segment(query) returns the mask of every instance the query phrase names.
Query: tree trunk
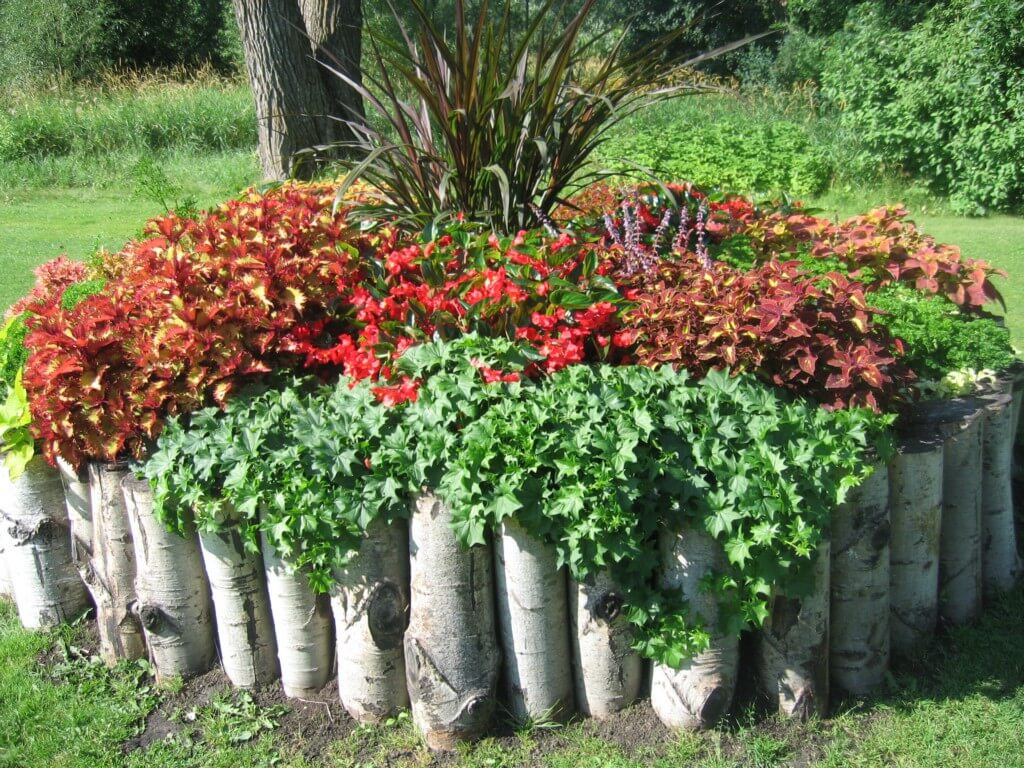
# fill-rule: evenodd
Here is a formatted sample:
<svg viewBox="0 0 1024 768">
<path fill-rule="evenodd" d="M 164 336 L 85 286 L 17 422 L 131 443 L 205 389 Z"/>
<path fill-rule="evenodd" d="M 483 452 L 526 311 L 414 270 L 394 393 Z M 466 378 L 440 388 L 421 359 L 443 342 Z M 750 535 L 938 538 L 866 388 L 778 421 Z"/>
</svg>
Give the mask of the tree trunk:
<svg viewBox="0 0 1024 768">
<path fill-rule="evenodd" d="M 295 698 L 309 697 L 320 690 L 329 681 L 333 666 L 332 620 L 327 595 L 315 594 L 310 586 L 307 574 L 304 570 L 292 571 L 281 559 L 263 536 L 262 541 L 262 554 L 281 676 L 282 686 L 286 695 Z"/>
<path fill-rule="evenodd" d="M 336 623 L 339 697 L 348 714 L 358 722 L 380 722 L 408 705 L 403 641 L 409 619 L 409 550 L 408 527 L 404 520 L 385 525 L 382 521 L 373 521 L 368 527 L 358 554 L 349 567 L 336 571 L 332 605 Z"/>
<path fill-rule="evenodd" d="M 644 676 L 644 664 L 640 656 L 632 650 L 633 635 L 623 610 L 623 600 L 620 587 L 605 573 L 598 573 L 583 582 L 570 582 L 568 607 L 573 653 L 572 664 L 577 709 L 586 716 L 600 719 L 609 717 L 631 705 L 639 696 Z"/>
<path fill-rule="evenodd" d="M 0 597 L 14 599 L 13 582 L 8 561 L 11 544 L 7 530 L 8 526 L 5 520 L 6 511 L 13 501 L 13 488 L 10 483 L 8 471 L 2 456 L 0 456 Z"/>
<path fill-rule="evenodd" d="M 993 395 L 985 398 L 987 404 L 983 429 L 982 542 L 983 586 L 986 599 L 1011 589 L 1017 582 L 1022 570 L 1016 539 L 1011 481 L 1011 457 L 1013 448 L 1012 399 L 1009 395 Z"/>
<path fill-rule="evenodd" d="M 673 669 L 662 664 L 654 664 L 651 689 L 651 702 L 656 714 L 665 725 L 675 728 L 698 729 L 712 727 L 728 712 L 734 695 L 738 674 L 739 638 L 722 635 L 718 627 L 718 608 L 713 594 L 701 590 L 701 581 L 711 572 L 727 572 L 727 562 L 720 544 L 697 526 L 689 526 L 678 534 L 659 532 L 659 547 L 662 565 L 662 586 L 680 589 L 688 602 L 692 619 L 701 619 L 711 639 L 708 649 L 683 662 L 679 669 Z"/>
<path fill-rule="evenodd" d="M 269 180 L 281 180 L 291 176 L 309 177 L 315 168 L 312 158 L 298 153 L 331 143 L 336 139 L 335 122 L 330 119 L 331 101 L 321 74 L 321 66 L 314 61 L 297 0 L 233 0 L 250 81 L 254 95 L 258 128 L 258 152 L 264 177 Z"/>
<path fill-rule="evenodd" d="M 249 688 L 273 682 L 278 678 L 278 665 L 274 632 L 264 580 L 263 564 L 259 553 L 247 552 L 237 530 L 222 533 L 200 532 L 201 549 L 213 599 L 221 658 L 225 673 L 235 686 Z"/>
<path fill-rule="evenodd" d="M 139 603 L 138 612 L 158 681 L 201 674 L 210 668 L 216 656 L 211 602 L 196 535 L 191 525 L 184 537 L 168 531 L 154 516 L 152 494 L 148 481 L 140 480 L 129 474 L 121 483 L 128 514 L 136 556 L 136 591 Z"/>
<path fill-rule="evenodd" d="M 866 695 L 884 683 L 890 660 L 890 538 L 889 473 L 886 464 L 876 464 L 872 475 L 850 492 L 847 502 L 836 509 L 832 516 L 831 596 L 830 617 L 830 673 L 835 686 L 855 695 Z"/>
<path fill-rule="evenodd" d="M 92 556 L 85 575 L 85 581 L 96 605 L 100 655 L 110 667 L 120 660 L 143 658 L 147 653 L 141 624 L 136 611 L 135 577 L 136 573 L 134 548 L 121 482 L 129 474 L 126 465 L 89 462 L 88 470 L 93 526 Z"/>
<path fill-rule="evenodd" d="M 340 120 L 362 120 L 365 112 L 360 94 L 329 69 L 334 69 L 342 72 L 356 82 L 361 82 L 362 0 L 299 0 L 300 8 L 315 60 L 321 65 L 320 72 L 331 100 L 331 116 Z M 337 128 L 339 136 L 348 136 L 348 130 L 340 124 Z"/>
<path fill-rule="evenodd" d="M 11 484 L 6 471 L 0 473 L 0 480 L 8 486 L 0 491 L 7 507 L 0 512 L 0 522 L 8 547 L 5 556 L 12 581 L 14 595 L 22 625 L 29 629 L 49 628 L 76 618 L 89 607 L 87 594 L 77 571 L 71 562 L 70 541 L 66 508 L 59 474 L 46 464 L 42 456 L 37 455 L 29 463 L 20 477 Z"/>
<path fill-rule="evenodd" d="M 813 714 L 823 717 L 827 714 L 829 695 L 829 608 L 830 544 L 825 540 L 819 547 L 814 568 L 814 587 L 809 595 L 799 598 L 779 594 L 773 595 L 769 616 L 758 638 L 758 664 L 762 686 L 774 706 L 785 716 L 806 722 Z"/>
<path fill-rule="evenodd" d="M 907 657 L 934 634 L 938 616 L 939 560 L 942 504 L 943 440 L 929 430 L 902 439 L 890 468 L 890 498 L 891 520 L 890 569 L 891 646 L 893 653 Z"/>
<path fill-rule="evenodd" d="M 435 495 L 425 491 L 414 498 L 410 534 L 411 572 L 411 615 L 405 638 L 405 660 L 413 720 L 432 750 L 454 750 L 458 742 L 480 737 L 494 725 L 496 710 L 496 688 L 501 659 L 496 640 L 491 551 L 488 545 L 476 545 L 467 551 L 459 544 L 451 527 L 452 510 Z"/>
<path fill-rule="evenodd" d="M 507 699 L 512 716 L 520 722 L 567 719 L 573 712 L 573 681 L 567 618 L 567 575 L 565 569 L 558 567 L 555 547 L 532 536 L 512 518 L 505 518 L 496 541 L 496 573 L 499 634 L 504 658 L 504 676 L 507 689 Z"/>
</svg>

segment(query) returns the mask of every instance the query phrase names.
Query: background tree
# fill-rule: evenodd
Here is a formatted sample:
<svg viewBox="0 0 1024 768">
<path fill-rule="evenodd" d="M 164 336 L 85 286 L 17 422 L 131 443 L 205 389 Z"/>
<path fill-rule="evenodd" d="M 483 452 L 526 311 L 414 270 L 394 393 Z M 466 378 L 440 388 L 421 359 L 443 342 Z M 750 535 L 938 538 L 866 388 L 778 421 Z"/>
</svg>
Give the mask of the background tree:
<svg viewBox="0 0 1024 768">
<path fill-rule="evenodd" d="M 362 115 L 362 98 L 331 70 L 342 71 L 356 82 L 360 80 L 362 16 L 361 0 L 232 0 L 240 31 L 246 65 L 255 100 L 258 126 L 258 152 L 264 177 L 268 179 L 282 179 L 291 175 L 308 177 L 320 158 L 334 154 L 333 146 L 352 137 L 345 121 Z"/>
</svg>

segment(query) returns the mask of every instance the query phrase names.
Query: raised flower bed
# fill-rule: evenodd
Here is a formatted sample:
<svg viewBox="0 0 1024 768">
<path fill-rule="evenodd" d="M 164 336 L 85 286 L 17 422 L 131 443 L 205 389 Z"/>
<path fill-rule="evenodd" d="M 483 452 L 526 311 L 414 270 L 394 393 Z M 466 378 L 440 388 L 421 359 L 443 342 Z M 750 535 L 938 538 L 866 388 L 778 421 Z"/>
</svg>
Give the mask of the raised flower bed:
<svg viewBox="0 0 1024 768">
<path fill-rule="evenodd" d="M 763 207 L 683 186 L 621 193 L 595 186 L 568 213 L 506 237 L 468 221 L 453 220 L 422 233 L 354 216 L 329 187 L 288 185 L 232 201 L 195 222 L 170 216 L 151 222 L 145 238 L 103 258 L 84 289 L 42 286 L 25 306 L 25 372 L 9 381 L 4 434 L 12 456 L 65 462 L 69 506 L 92 529 L 76 539 L 86 583 L 100 575 L 108 601 L 91 589 L 111 660 L 148 652 L 160 676 L 199 673 L 212 661 L 215 636 L 228 676 L 239 686 L 282 683 L 291 696 L 322 686 L 337 662 L 340 698 L 353 718 L 377 721 L 409 705 L 429 744 L 442 749 L 492 728 L 499 703 L 521 720 L 610 714 L 649 694 L 658 717 L 677 727 L 707 727 L 729 712 L 738 678 L 750 675 L 787 716 L 827 713 L 830 687 L 865 694 L 882 683 L 892 654 L 909 654 L 934 631 L 937 619 L 970 621 L 987 595 L 1013 586 L 1019 573 L 1010 484 L 1014 385 L 968 376 L 972 397 L 925 403 L 919 392 L 950 391 L 959 369 L 1011 365 L 1008 337 L 985 314 L 993 270 L 923 236 L 894 208 L 835 225 L 793 208 Z M 54 583 L 10 554 L 21 502 L 5 493 L 0 548 L 14 583 Z M 66 528 L 59 548 L 30 550 L 81 589 Z M 903 341 L 906 306 L 943 321 L 907 321 L 921 337 L 918 348 Z M 737 637 L 744 628 L 760 631 L 755 659 L 739 659 Z M 928 346 L 928 330 L 985 342 Z M 50 515 L 67 520 L 58 475 Z M 139 478 L 117 476 L 114 461 L 130 461 Z M 88 476 L 91 504 L 83 510 L 81 482 Z"/>
</svg>

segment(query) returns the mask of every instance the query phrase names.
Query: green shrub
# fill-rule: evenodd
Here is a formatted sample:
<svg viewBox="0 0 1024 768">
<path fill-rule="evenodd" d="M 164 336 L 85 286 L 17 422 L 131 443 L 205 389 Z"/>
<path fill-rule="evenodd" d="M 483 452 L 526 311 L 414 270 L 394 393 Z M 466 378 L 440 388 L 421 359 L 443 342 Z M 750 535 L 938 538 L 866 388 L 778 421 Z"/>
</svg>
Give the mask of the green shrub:
<svg viewBox="0 0 1024 768">
<path fill-rule="evenodd" d="M 0 335 L 0 403 L 6 398 L 8 393 L 14 385 L 17 375 L 23 367 L 28 355 L 28 351 L 24 345 L 24 340 L 27 334 L 27 328 L 25 324 L 25 313 L 12 318 L 6 322 Z"/>
<path fill-rule="evenodd" d="M 963 213 L 982 213 L 987 208 L 1014 209 L 1024 200 L 1024 42 L 1020 25 L 1024 10 L 1022 0 L 953 0 L 933 6 L 921 22 L 904 31 L 894 22 L 889 4 L 865 3 L 851 10 L 846 29 L 833 35 L 826 47 L 821 81 L 823 95 L 841 112 L 841 121 L 862 139 L 875 163 L 925 179 L 936 193 L 948 195 L 954 208 Z"/>
<path fill-rule="evenodd" d="M 946 374 L 963 369 L 985 370 L 1003 370 L 1013 362 L 1014 355 L 1008 330 L 989 318 L 966 315 L 947 299 L 937 296 L 926 296 L 906 286 L 892 286 L 872 294 L 868 299 L 871 305 L 888 313 L 877 317 L 877 322 L 887 326 L 893 335 L 903 340 L 906 350 L 905 361 L 922 379 L 941 380 Z"/>
<path fill-rule="evenodd" d="M 625 169 L 637 166 L 648 169 L 663 178 L 692 180 L 700 186 L 720 187 L 737 192 L 766 192 L 784 190 L 799 195 L 809 195 L 823 191 L 831 179 L 832 169 L 825 152 L 815 146 L 807 131 L 800 125 L 785 120 L 759 121 L 751 119 L 692 122 L 690 115 L 681 116 L 672 110 L 654 110 L 634 119 L 626 130 L 618 132 L 600 149 L 600 159 L 614 167 Z"/>
</svg>

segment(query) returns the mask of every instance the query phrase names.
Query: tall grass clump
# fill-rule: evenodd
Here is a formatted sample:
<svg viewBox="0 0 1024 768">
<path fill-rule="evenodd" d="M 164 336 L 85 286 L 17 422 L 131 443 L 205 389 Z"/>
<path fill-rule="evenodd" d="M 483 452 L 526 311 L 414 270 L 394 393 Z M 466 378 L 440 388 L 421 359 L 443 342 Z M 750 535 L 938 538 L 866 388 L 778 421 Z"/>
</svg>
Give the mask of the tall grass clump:
<svg viewBox="0 0 1024 768">
<path fill-rule="evenodd" d="M 72 155 L 96 155 L 129 151 L 161 151 L 173 149 L 186 149 L 216 152 L 253 148 L 256 141 L 255 111 L 251 91 L 241 82 L 221 79 L 208 73 L 182 80 L 160 76 L 108 78 L 97 86 L 62 92 L 35 92 L 13 97 L 0 115 L 0 161 L 39 160 Z"/>
</svg>

